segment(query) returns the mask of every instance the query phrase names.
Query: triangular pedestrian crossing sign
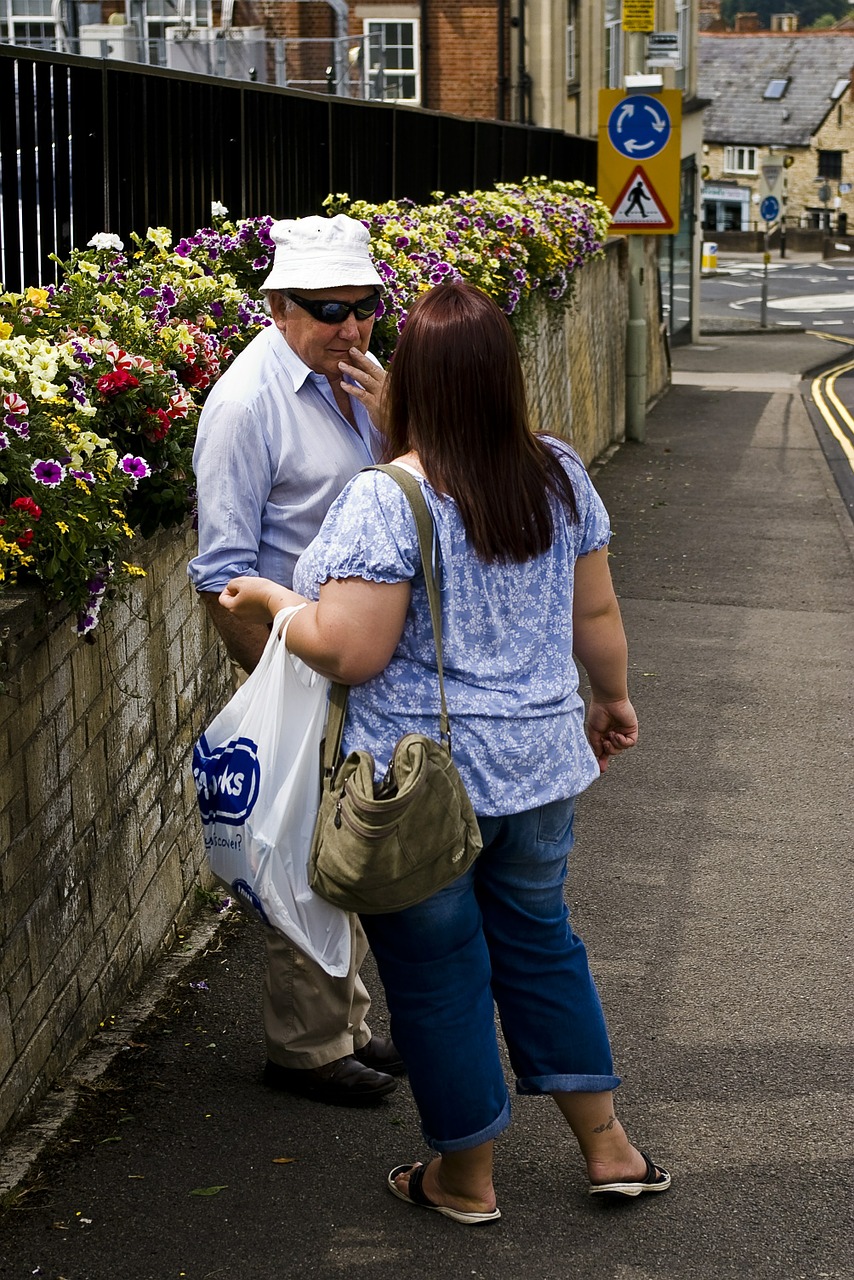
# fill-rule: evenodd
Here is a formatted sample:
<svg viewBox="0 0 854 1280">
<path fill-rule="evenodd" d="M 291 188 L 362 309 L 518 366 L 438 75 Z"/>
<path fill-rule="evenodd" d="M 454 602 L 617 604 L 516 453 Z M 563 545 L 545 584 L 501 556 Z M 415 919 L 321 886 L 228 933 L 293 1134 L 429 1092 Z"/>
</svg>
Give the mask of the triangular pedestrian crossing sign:
<svg viewBox="0 0 854 1280">
<path fill-rule="evenodd" d="M 656 229 L 669 228 L 673 226 L 673 221 L 656 192 L 642 166 L 638 165 L 634 169 L 612 208 L 612 217 L 611 230 L 630 227 L 634 229 L 644 226 Z"/>
</svg>

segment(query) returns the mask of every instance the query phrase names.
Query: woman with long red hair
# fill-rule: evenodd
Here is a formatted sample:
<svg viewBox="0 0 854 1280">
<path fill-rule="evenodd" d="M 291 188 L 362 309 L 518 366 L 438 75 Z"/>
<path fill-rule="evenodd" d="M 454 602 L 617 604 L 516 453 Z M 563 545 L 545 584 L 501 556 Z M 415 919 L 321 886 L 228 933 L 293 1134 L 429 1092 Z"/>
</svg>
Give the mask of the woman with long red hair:
<svg viewBox="0 0 854 1280">
<path fill-rule="evenodd" d="M 530 431 L 519 352 L 506 317 L 486 295 L 468 284 L 439 285 L 415 302 L 394 356 L 387 383 L 387 457 L 416 475 L 433 518 L 440 553 L 445 685 L 454 738 L 454 758 L 478 817 L 484 850 L 467 873 L 425 901 L 398 913 L 361 917 L 386 990 L 394 1041 L 406 1062 L 426 1141 L 438 1155 L 429 1162 L 400 1165 L 388 1175 L 388 1188 L 399 1198 L 471 1225 L 499 1218 L 492 1178 L 494 1142 L 511 1118 L 493 1018 L 497 1006 L 518 1093 L 550 1095 L 572 1129 L 587 1165 L 590 1193 L 632 1197 L 667 1190 L 671 1176 L 630 1143 L 614 1111 L 615 1076 L 605 1023 L 583 943 L 571 930 L 563 894 L 576 798 L 618 754 L 634 745 L 639 730 L 627 687 L 627 645 L 608 565 L 609 518 L 579 458 L 564 441 Z M 331 508 L 320 532 L 297 564 L 294 581 L 302 596 L 257 577 L 235 579 L 220 599 L 243 617 L 268 620 L 287 604 L 311 601 L 291 622 L 287 641 L 292 651 L 323 675 L 352 686 L 342 748 L 371 750 L 381 779 L 398 738 L 412 731 L 438 737 L 438 690 L 435 651 L 414 519 L 400 487 L 382 472 L 366 471 L 354 478 Z M 574 655 L 586 670 L 592 692 L 585 719 Z"/>
</svg>

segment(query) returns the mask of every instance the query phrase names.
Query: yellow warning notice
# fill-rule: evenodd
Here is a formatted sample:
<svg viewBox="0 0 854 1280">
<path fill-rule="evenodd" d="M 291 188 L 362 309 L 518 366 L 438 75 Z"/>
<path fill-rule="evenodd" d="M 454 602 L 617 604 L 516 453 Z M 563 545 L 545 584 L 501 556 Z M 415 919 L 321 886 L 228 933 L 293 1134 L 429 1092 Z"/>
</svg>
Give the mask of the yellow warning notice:
<svg viewBox="0 0 854 1280">
<path fill-rule="evenodd" d="M 646 33 L 653 32 L 655 28 L 655 0 L 623 0 L 622 9 L 622 27 L 625 32 L 641 32 Z"/>
</svg>

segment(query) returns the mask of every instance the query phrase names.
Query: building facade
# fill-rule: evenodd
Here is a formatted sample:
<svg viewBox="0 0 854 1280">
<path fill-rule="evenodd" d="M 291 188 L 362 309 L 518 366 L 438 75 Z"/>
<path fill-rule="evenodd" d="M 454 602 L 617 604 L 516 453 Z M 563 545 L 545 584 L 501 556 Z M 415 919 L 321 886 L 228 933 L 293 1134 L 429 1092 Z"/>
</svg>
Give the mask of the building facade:
<svg viewBox="0 0 854 1280">
<path fill-rule="evenodd" d="M 703 151 L 703 225 L 706 236 L 729 230 L 762 230 L 780 226 L 814 228 L 845 234 L 854 217 L 854 31 L 797 32 L 699 35 L 699 90 L 708 100 Z M 779 218 L 767 223 L 762 217 L 761 190 L 762 166 L 767 164 L 784 166 Z"/>
</svg>

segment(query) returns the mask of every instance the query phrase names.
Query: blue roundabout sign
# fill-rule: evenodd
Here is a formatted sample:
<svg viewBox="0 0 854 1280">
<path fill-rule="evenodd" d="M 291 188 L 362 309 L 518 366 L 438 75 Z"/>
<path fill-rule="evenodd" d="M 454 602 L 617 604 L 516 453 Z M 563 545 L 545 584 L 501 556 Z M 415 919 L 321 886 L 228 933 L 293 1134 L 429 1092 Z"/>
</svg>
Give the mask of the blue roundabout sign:
<svg viewBox="0 0 854 1280">
<path fill-rule="evenodd" d="M 619 101 L 610 114 L 607 127 L 608 137 L 615 150 L 628 159 L 647 160 L 662 151 L 667 144 L 672 130 L 670 115 L 659 99 L 646 94 L 633 94 Z"/>
<path fill-rule="evenodd" d="M 769 222 L 774 221 L 778 218 L 780 211 L 780 203 L 776 196 L 768 195 L 762 201 L 760 207 L 760 214 L 763 220 Z"/>
</svg>

